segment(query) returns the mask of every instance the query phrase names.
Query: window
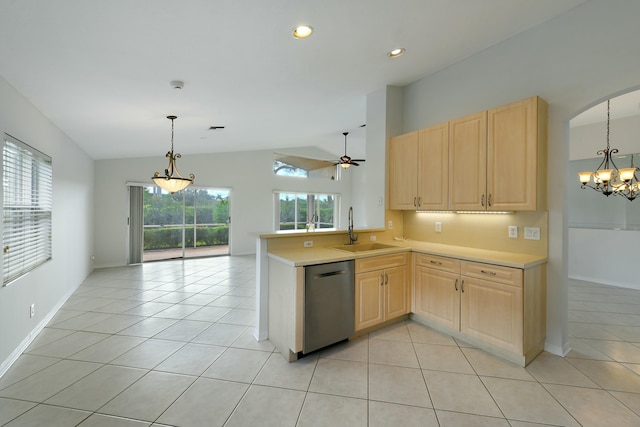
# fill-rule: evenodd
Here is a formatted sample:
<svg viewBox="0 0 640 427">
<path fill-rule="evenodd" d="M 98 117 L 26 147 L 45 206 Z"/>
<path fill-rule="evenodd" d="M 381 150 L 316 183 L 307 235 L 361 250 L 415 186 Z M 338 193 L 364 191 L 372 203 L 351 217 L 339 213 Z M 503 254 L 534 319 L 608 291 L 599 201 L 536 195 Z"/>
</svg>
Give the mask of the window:
<svg viewBox="0 0 640 427">
<path fill-rule="evenodd" d="M 335 162 L 331 161 L 274 153 L 273 171 L 275 175 L 290 177 L 307 178 L 317 178 L 335 180 L 339 178 L 338 169 Z"/>
<path fill-rule="evenodd" d="M 276 221 L 275 230 L 289 230 L 306 229 L 308 224 L 313 224 L 314 228 L 338 228 L 339 195 L 331 194 L 295 193 L 276 192 L 274 195 L 276 211 L 275 214 Z"/>
<path fill-rule="evenodd" d="M 52 258 L 51 228 L 52 210 L 52 163 L 50 157 L 5 134 L 3 149 L 3 279 L 4 286 Z"/>
</svg>

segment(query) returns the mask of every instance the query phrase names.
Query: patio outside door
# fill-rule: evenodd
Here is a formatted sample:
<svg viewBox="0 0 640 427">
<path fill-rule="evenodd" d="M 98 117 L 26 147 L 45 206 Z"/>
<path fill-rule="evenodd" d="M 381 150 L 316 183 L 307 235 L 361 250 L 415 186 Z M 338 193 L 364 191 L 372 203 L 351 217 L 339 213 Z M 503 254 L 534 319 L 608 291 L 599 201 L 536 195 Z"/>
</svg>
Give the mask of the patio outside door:
<svg viewBox="0 0 640 427">
<path fill-rule="evenodd" d="M 135 263 L 136 255 L 141 250 L 143 262 L 181 258 L 216 256 L 229 254 L 229 231 L 230 227 L 229 204 L 230 191 L 227 189 L 190 187 L 172 195 L 155 186 L 137 188 L 131 187 L 131 215 L 130 232 L 132 236 L 130 240 L 130 263 Z M 143 227 L 135 226 L 136 212 L 142 211 Z M 141 239 L 135 239 L 133 234 L 140 233 L 142 227 Z M 134 193 L 142 192 L 142 197 L 134 197 Z M 135 243 L 140 240 L 141 246 Z"/>
</svg>

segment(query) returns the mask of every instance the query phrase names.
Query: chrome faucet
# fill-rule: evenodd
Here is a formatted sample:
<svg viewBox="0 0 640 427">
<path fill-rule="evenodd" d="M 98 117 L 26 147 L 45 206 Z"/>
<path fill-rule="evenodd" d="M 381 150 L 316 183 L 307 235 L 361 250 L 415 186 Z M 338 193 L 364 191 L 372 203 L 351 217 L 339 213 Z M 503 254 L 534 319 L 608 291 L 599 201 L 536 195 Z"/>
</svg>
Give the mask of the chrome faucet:
<svg viewBox="0 0 640 427">
<path fill-rule="evenodd" d="M 358 237 L 355 233 L 354 235 L 353 217 L 353 208 L 351 207 L 349 208 L 348 219 L 348 236 L 350 241 L 349 242 L 350 245 L 354 244 L 358 239 Z"/>
</svg>

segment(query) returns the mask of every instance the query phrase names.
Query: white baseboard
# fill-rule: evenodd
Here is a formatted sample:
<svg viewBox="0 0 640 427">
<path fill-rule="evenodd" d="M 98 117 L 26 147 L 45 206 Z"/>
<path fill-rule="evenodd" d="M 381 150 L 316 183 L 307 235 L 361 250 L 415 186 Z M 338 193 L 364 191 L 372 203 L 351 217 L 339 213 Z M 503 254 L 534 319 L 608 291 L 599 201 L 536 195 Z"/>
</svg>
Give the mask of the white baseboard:
<svg viewBox="0 0 640 427">
<path fill-rule="evenodd" d="M 558 356 L 565 357 L 571 350 L 571 348 L 569 342 L 566 342 L 563 346 L 553 345 L 554 344 L 545 343 L 545 345 L 544 350 L 550 353 Z"/>
<path fill-rule="evenodd" d="M 77 289 L 72 289 L 59 300 L 59 301 L 52 309 L 36 326 L 18 346 L 0 365 L 0 378 L 4 375 L 23 352 L 24 352 L 37 336 L 45 327 L 62 306 L 75 291 Z"/>
<path fill-rule="evenodd" d="M 640 290 L 640 286 L 636 284 L 630 283 L 612 281 L 608 280 L 604 280 L 600 278 L 596 278 L 583 276 L 572 274 L 568 275 L 568 279 L 576 280 L 593 283 L 606 285 L 630 289 Z"/>
</svg>

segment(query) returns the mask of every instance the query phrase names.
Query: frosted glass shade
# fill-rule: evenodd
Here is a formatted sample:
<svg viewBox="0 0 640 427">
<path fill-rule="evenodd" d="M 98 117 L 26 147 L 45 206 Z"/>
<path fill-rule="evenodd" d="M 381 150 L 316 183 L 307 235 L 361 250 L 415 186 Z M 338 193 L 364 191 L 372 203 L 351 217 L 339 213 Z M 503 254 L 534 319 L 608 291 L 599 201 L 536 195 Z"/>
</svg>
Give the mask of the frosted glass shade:
<svg viewBox="0 0 640 427">
<path fill-rule="evenodd" d="M 161 176 L 152 178 L 155 184 L 167 191 L 171 193 L 174 193 L 183 189 L 190 185 L 192 182 L 192 180 L 185 178 L 175 178 L 177 177 L 168 178 Z"/>
<path fill-rule="evenodd" d="M 611 179 L 613 171 L 612 169 L 605 169 L 601 170 L 598 170 L 596 173 L 597 178 L 603 182 L 604 183 L 611 181 Z"/>
<path fill-rule="evenodd" d="M 624 168 L 619 170 L 620 179 L 623 181 L 629 181 L 633 179 L 635 172 L 637 168 L 633 167 L 634 168 Z"/>
<path fill-rule="evenodd" d="M 590 181 L 592 173 L 587 171 L 582 171 L 584 172 L 578 172 L 579 177 L 580 181 L 582 184 L 586 184 Z"/>
</svg>

